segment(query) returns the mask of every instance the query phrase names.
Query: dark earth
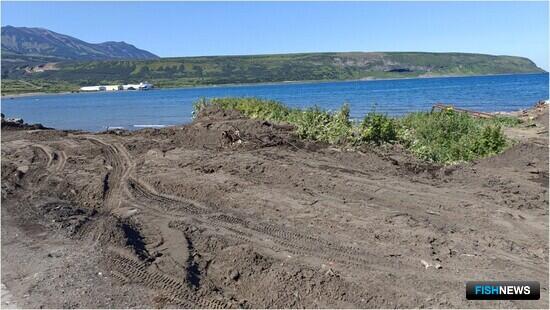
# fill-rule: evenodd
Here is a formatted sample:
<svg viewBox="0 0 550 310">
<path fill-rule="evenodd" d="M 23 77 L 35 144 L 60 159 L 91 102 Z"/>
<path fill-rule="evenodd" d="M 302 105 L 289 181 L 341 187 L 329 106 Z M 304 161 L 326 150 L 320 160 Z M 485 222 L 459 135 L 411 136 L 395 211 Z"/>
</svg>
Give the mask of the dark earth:
<svg viewBox="0 0 550 310">
<path fill-rule="evenodd" d="M 234 111 L 205 110 L 192 124 L 161 129 L 91 133 L 2 124 L 2 257 L 2 282 L 12 296 L 8 302 L 24 308 L 148 308 L 152 307 L 241 308 L 455 308 L 548 308 L 548 106 L 540 105 L 518 115 L 527 121 L 523 126 L 506 131 L 517 142 L 502 154 L 470 163 L 442 166 L 419 161 L 397 146 L 348 150 L 295 138 L 291 127 L 246 118 Z M 466 301 L 465 282 L 471 280 L 533 280 L 541 283 L 540 301 Z"/>
</svg>

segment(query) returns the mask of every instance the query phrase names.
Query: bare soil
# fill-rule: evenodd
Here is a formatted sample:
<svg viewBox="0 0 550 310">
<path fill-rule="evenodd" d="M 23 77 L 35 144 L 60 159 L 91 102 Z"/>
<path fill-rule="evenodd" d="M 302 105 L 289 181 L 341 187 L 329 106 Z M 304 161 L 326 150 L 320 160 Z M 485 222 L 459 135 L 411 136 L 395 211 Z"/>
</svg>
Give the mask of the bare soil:
<svg viewBox="0 0 550 310">
<path fill-rule="evenodd" d="M 473 308 L 548 308 L 548 106 L 541 106 L 520 115 L 533 122 L 510 132 L 519 142 L 500 155 L 470 163 L 445 167 L 418 161 L 397 146 L 349 151 L 295 138 L 290 127 L 245 118 L 233 111 L 206 110 L 190 125 L 130 132 L 85 133 L 6 126 L 2 131 L 2 283 L 9 289 L 10 301 L 24 308 L 125 308 L 130 307 L 341 308 L 448 307 Z M 465 282 L 469 280 L 533 280 L 541 282 L 540 301 L 466 301 Z"/>
</svg>

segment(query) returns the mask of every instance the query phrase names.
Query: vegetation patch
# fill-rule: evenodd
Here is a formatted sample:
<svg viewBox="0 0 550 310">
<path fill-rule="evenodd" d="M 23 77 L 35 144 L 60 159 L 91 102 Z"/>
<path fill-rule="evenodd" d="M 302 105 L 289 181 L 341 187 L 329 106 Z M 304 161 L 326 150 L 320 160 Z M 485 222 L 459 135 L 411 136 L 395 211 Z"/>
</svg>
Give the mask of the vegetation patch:
<svg viewBox="0 0 550 310">
<path fill-rule="evenodd" d="M 80 86 L 72 84 L 68 82 L 59 81 L 43 80 L 34 80 L 30 81 L 21 79 L 19 80 L 8 80 L 2 79 L 2 83 L 1 88 L 2 95 L 8 95 L 26 93 L 43 92 L 52 93 L 73 91 L 77 91 Z"/>
<path fill-rule="evenodd" d="M 423 159 L 436 162 L 449 163 L 460 161 L 468 161 L 499 153 L 507 147 L 508 143 L 499 123 L 493 120 L 477 119 L 467 114 L 449 110 L 428 113 L 424 112 L 410 114 L 401 119 L 399 138 L 400 142 L 415 155 Z"/>
<path fill-rule="evenodd" d="M 337 145 L 357 147 L 362 145 L 401 144 L 417 157 L 428 161 L 447 164 L 462 161 L 468 161 L 500 153 L 510 144 L 502 131 L 502 127 L 519 125 L 520 120 L 513 117 L 497 117 L 489 119 L 475 118 L 466 113 L 449 110 L 411 113 L 401 118 L 393 118 L 381 113 L 372 112 L 367 114 L 362 121 L 350 121 L 350 108 L 346 103 L 337 111 L 327 111 L 317 107 L 303 109 L 291 108 L 277 101 L 254 98 L 215 98 L 213 99 L 200 99 L 194 106 L 195 113 L 208 106 L 214 106 L 227 110 L 236 110 L 248 117 L 283 123 L 289 123 L 295 125 L 297 135 L 303 138 Z"/>
<path fill-rule="evenodd" d="M 49 89 L 53 92 L 57 84 L 62 83 L 82 86 L 136 83 L 147 81 L 160 88 L 210 85 L 296 81 L 319 81 L 397 78 L 411 78 L 425 76 L 476 75 L 517 73 L 535 73 L 544 71 L 527 58 L 461 53 L 380 52 L 374 53 L 350 52 L 352 53 L 316 53 L 228 56 L 184 57 L 143 60 L 77 61 L 58 61 L 48 57 L 16 55 L 3 55 L 2 68 L 2 80 L 23 80 L 31 82 L 35 80 L 55 81 L 55 84 L 45 85 L 42 91 Z M 56 70 L 28 73 L 28 68 L 56 61 Z M 2 84 L 2 91 L 8 90 Z"/>
</svg>

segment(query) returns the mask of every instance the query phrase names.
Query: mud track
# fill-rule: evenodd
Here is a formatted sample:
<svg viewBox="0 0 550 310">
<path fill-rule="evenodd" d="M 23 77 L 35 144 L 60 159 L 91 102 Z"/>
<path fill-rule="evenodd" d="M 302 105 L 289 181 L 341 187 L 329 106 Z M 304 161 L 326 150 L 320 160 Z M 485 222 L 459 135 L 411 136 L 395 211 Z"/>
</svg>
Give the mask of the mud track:
<svg viewBox="0 0 550 310">
<path fill-rule="evenodd" d="M 49 130 L 4 129 L 2 133 L 2 227 L 2 239 L 14 241 L 2 246 L 2 278 L 18 305 L 30 307 L 195 307 L 200 308 L 255 307 L 360 307 L 548 307 L 548 135 L 531 133 L 502 155 L 446 168 L 421 162 L 399 149 L 368 149 L 350 152 L 294 138 L 291 127 L 247 119 L 234 112 L 205 111 L 192 125 L 155 130 L 95 134 Z M 464 299 L 464 282 L 470 280 L 511 280 L 539 280 L 542 288 L 540 301 L 473 302 Z M 537 110 L 537 126 L 547 128 L 547 109 Z M 37 271 L 46 275 L 42 280 L 29 276 Z M 21 263 L 31 253 L 38 254 L 28 263 Z M 76 262 L 61 269 L 60 264 L 71 260 Z M 81 252 L 90 257 L 80 261 Z M 44 279 L 60 277 L 55 283 Z M 94 276 L 86 275 L 97 268 Z M 26 246 L 17 245 L 20 238 Z"/>
</svg>

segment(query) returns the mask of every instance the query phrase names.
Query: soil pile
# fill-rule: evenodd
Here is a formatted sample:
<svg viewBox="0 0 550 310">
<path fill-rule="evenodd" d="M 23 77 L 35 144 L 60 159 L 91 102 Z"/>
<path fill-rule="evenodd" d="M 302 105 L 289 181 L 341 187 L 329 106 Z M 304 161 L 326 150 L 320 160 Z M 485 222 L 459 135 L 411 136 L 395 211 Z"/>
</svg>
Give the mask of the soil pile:
<svg viewBox="0 0 550 310">
<path fill-rule="evenodd" d="M 379 307 L 548 307 L 548 132 L 543 116 L 549 112 L 545 106 L 532 117 L 538 129 L 500 155 L 472 163 L 443 167 L 417 161 L 397 147 L 348 151 L 295 138 L 292 127 L 244 118 L 236 111 L 204 110 L 191 125 L 131 132 L 115 131 L 97 134 L 2 127 L 2 279 L 20 307 L 252 307 L 364 308 Z M 541 301 L 478 302 L 465 300 L 465 280 L 533 280 L 541 282 Z M 532 130 L 532 126 L 516 129 L 522 132 Z"/>
</svg>

